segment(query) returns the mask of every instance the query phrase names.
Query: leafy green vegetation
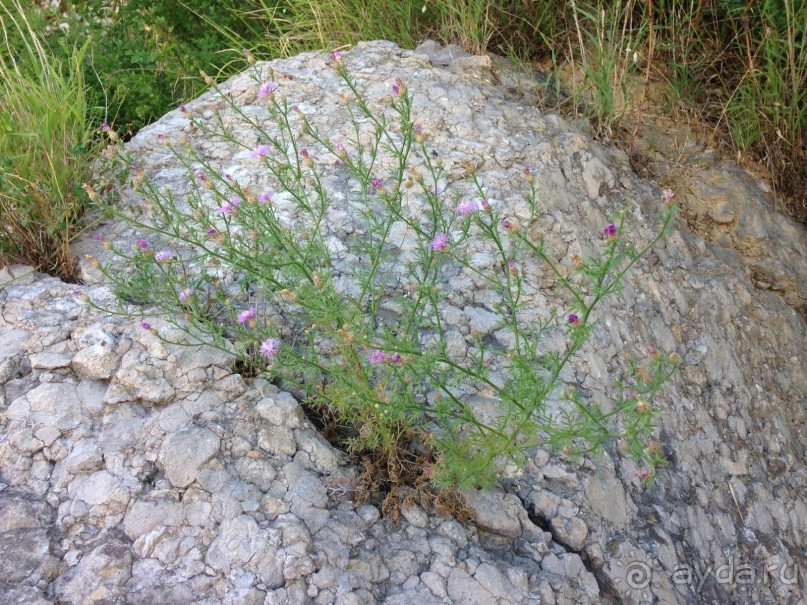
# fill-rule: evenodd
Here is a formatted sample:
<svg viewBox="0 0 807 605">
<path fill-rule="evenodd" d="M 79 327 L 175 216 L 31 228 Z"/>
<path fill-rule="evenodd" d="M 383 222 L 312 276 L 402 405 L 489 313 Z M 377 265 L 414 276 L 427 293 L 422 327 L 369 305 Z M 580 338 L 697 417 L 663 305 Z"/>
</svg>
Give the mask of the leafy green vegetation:
<svg viewBox="0 0 807 605">
<path fill-rule="evenodd" d="M 261 34 L 235 12 L 235 3 L 228 0 L 210 0 L 187 4 L 177 1 L 125 0 L 80 0 L 50 8 L 31 7 L 28 11 L 31 22 L 36 24 L 51 53 L 62 59 L 66 50 L 76 45 L 88 44 L 87 55 L 82 67 L 90 101 L 93 106 L 107 108 L 106 120 L 125 135 L 160 117 L 183 100 L 197 95 L 206 85 L 197 75 L 200 69 L 227 76 L 242 68 L 232 63 L 241 46 L 230 47 L 233 40 L 246 40 L 258 38 Z"/>
<path fill-rule="evenodd" d="M 68 246 L 81 228 L 81 220 L 88 198 L 82 187 L 88 177 L 90 165 L 95 160 L 93 139 L 97 129 L 93 111 L 87 99 L 82 67 L 86 59 L 87 45 L 62 49 L 64 58 L 56 58 L 49 53 L 19 5 L 5 4 L 0 7 L 0 14 L 6 46 L 0 57 L 0 200 L 0 264 L 19 262 L 29 263 L 68 280 L 73 280 L 75 267 Z M 8 34 L 13 32 L 18 45 L 12 51 Z"/>
</svg>

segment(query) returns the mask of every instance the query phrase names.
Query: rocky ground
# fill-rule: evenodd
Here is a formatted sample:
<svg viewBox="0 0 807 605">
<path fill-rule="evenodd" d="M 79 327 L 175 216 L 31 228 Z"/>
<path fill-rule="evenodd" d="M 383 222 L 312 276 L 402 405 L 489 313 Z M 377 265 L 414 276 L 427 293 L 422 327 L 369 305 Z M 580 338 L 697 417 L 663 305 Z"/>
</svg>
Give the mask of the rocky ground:
<svg viewBox="0 0 807 605">
<path fill-rule="evenodd" d="M 628 352 L 640 356 L 649 344 L 678 352 L 685 364 L 660 400 L 659 439 L 670 461 L 651 490 L 639 484 L 635 464 L 612 449 L 599 461 L 571 461 L 542 450 L 531 451 L 528 465 L 490 493 L 466 494 L 475 519 L 465 524 L 413 505 L 404 508 L 396 525 L 373 505 L 353 503 L 356 469 L 315 431 L 293 397 L 261 379 L 246 379 L 235 373 L 232 361 L 218 351 L 169 346 L 130 318 L 109 317 L 85 301 L 108 305 L 111 296 L 89 262 L 83 266 L 85 285 L 72 285 L 35 273 L 11 283 L 6 270 L 0 305 L 0 603 L 403 603 L 802 603 L 807 593 L 807 468 L 807 375 L 805 371 L 807 255 L 804 230 L 769 209 L 759 184 L 733 168 L 716 166 L 714 177 L 679 190 L 684 215 L 671 236 L 627 276 L 625 291 L 597 311 L 598 329 L 565 380 L 588 393 L 610 393 Z M 415 112 L 453 175 L 460 177 L 464 160 L 472 160 L 497 203 L 508 204 L 523 194 L 516 175 L 529 166 L 539 184 L 546 238 L 562 258 L 594 249 L 608 213 L 630 202 L 639 238 L 648 238 L 661 204 L 659 187 L 635 175 L 625 154 L 590 140 L 562 119 L 526 106 L 486 58 L 462 56 L 431 45 L 411 53 L 386 43 L 370 43 L 343 55 L 370 102 L 380 106 L 398 75 L 415 95 Z M 140 132 L 128 146 L 150 178 L 181 193 L 186 176 L 166 152 L 160 134 L 190 142 L 247 188 L 263 185 L 259 166 L 196 133 L 178 110 Z M 324 55 L 308 54 L 272 63 L 275 78 L 290 101 L 302 105 L 314 125 L 336 137 L 348 128 L 338 109 L 338 82 Z M 484 317 L 490 296 L 459 281 L 450 328 L 461 346 L 473 346 L 469 324 Z M 242 74 L 223 87 L 244 108 L 256 103 L 257 82 Z M 210 92 L 187 106 L 202 117 L 228 111 Z M 129 241 L 136 235 L 126 223 L 109 222 L 100 230 L 112 240 Z M 88 235 L 75 248 L 103 259 L 103 248 Z M 329 225 L 335 234 L 351 225 L 345 216 Z M 171 330 L 156 318 L 149 322 L 165 337 Z M 536 267 L 528 278 L 538 285 L 542 274 Z M 122 189 L 124 202 L 138 195 Z"/>
</svg>

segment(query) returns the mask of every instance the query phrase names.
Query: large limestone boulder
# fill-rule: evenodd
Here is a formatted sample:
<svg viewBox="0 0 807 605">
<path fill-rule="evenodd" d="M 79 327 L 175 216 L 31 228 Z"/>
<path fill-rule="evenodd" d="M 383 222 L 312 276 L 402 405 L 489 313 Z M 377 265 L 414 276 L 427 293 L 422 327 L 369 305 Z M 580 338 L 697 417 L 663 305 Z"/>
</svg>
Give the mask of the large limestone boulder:
<svg viewBox="0 0 807 605">
<path fill-rule="evenodd" d="M 792 254 L 788 279 L 777 255 L 776 287 L 761 288 L 729 236 L 706 242 L 684 222 L 627 276 L 624 291 L 596 311 L 597 331 L 563 379 L 595 397 L 607 397 L 628 353 L 643 356 L 648 344 L 678 352 L 685 364 L 658 402 L 658 438 L 670 462 L 650 490 L 639 483 L 635 465 L 612 447 L 600 461 L 573 461 L 543 450 L 532 451 L 525 470 L 510 474 L 492 494 L 467 494 L 476 520 L 466 524 L 409 506 L 397 526 L 371 505 L 355 506 L 351 500 L 357 470 L 318 436 L 290 395 L 261 380 L 242 380 L 224 353 L 162 344 L 130 318 L 111 318 L 83 303 L 76 291 L 104 305 L 111 297 L 88 263 L 82 268 L 89 286 L 68 285 L 41 275 L 3 287 L 0 294 L 0 538 L 6 552 L 0 602 L 261 603 L 600 603 L 800 602 L 805 596 L 807 521 L 805 318 L 799 314 L 801 295 L 786 284 L 806 283 L 804 230 L 790 224 L 791 239 L 776 254 Z M 560 261 L 595 250 L 605 219 L 618 207 L 629 206 L 637 240 L 650 238 L 661 206 L 659 187 L 634 175 L 624 154 L 595 143 L 563 120 L 511 99 L 488 61 L 465 57 L 455 62 L 433 46 L 414 52 L 379 42 L 358 45 L 343 58 L 373 108 L 383 108 L 395 77 L 401 77 L 414 95 L 414 112 L 455 183 L 459 183 L 470 160 L 495 204 L 515 204 L 522 194 L 518 176 L 527 167 L 535 176 L 544 213 L 540 228 Z M 127 144 L 145 175 L 181 196 L 189 182 L 163 141 L 192 145 L 213 165 L 256 193 L 272 185 L 254 159 L 194 129 L 184 113 L 174 110 Z M 340 82 L 324 54 L 309 54 L 256 66 L 317 128 L 335 140 L 349 140 L 350 130 L 339 96 Z M 456 347 L 474 347 L 471 328 L 497 334 L 491 293 L 459 271 L 445 312 Z M 349 189 L 334 160 L 326 183 L 338 200 L 326 225 L 335 241 L 356 234 Z M 257 81 L 248 73 L 225 82 L 221 90 L 246 111 L 260 116 Z M 193 116 L 237 124 L 225 101 L 213 91 L 186 105 Z M 564 300 L 537 266 L 524 268 L 537 311 Z M 101 227 L 104 236 L 128 246 L 139 234 L 124 222 L 112 221 Z M 778 218 L 754 222 L 755 237 L 777 238 Z M 88 236 L 76 250 L 104 259 L 104 249 Z M 123 203 L 138 202 L 138 193 L 122 188 Z M 163 333 L 171 328 L 154 319 L 151 326 Z"/>
</svg>

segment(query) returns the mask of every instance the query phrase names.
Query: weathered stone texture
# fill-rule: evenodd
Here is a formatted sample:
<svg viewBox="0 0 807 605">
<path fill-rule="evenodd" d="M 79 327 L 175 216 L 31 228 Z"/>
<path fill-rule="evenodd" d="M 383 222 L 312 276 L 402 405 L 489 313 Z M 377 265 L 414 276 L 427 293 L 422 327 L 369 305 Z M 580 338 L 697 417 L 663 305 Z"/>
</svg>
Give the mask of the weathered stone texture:
<svg viewBox="0 0 807 605">
<path fill-rule="evenodd" d="M 521 603 L 590 604 L 612 598 L 627 603 L 804 602 L 807 540 L 806 401 L 804 286 L 807 282 L 803 228 L 781 229 L 780 217 L 758 220 L 715 198 L 705 212 L 715 224 L 708 243 L 682 223 L 627 276 L 624 292 L 598 309 L 595 336 L 562 377 L 598 399 L 609 394 L 626 353 L 641 354 L 649 344 L 678 351 L 685 364 L 658 403 L 660 440 L 671 462 L 651 490 L 638 485 L 635 465 L 612 448 L 598 461 L 570 462 L 542 450 L 533 451 L 523 472 L 509 472 L 496 492 L 469 495 L 476 521 L 465 525 L 410 506 L 396 526 L 369 504 L 353 510 L 350 487 L 356 471 L 311 428 L 294 398 L 259 380 L 244 380 L 221 351 L 167 345 L 132 320 L 105 316 L 76 297 L 77 290 L 106 305 L 111 295 L 87 264 L 83 270 L 88 285 L 70 285 L 38 274 L 7 284 L 0 291 L 0 603 Z M 554 253 L 565 262 L 575 253 L 595 251 L 608 214 L 627 204 L 638 241 L 650 238 L 660 206 L 658 187 L 634 175 L 624 154 L 593 142 L 560 118 L 520 103 L 492 75 L 490 61 L 431 46 L 414 53 L 376 42 L 345 53 L 345 62 L 374 109 L 382 109 L 394 78 L 400 75 L 414 95 L 414 113 L 454 181 L 463 176 L 465 160 L 473 161 L 493 203 L 521 216 L 520 173 L 527 166 L 534 173 L 544 214 L 538 226 Z M 177 110 L 141 132 L 127 145 L 146 175 L 181 194 L 187 178 L 156 135 L 163 133 L 174 143 L 190 143 L 248 191 L 272 186 L 256 161 L 194 130 Z M 335 140 L 349 140 L 338 78 L 321 53 L 272 62 L 279 91 Z M 492 310 L 497 298 L 467 272 L 457 271 L 444 313 L 452 351 L 460 356 L 475 346 L 472 332 L 507 341 Z M 341 197 L 327 220 L 340 267 L 352 262 L 338 242 L 356 231 L 346 178 L 334 161 L 324 183 Z M 723 583 L 715 576 L 676 582 L 675 570 L 686 563 L 695 572 L 730 562 L 755 566 L 757 584 Z M 523 267 L 534 313 L 565 303 L 541 266 Z M 222 85 L 237 104 L 260 115 L 255 81 L 245 73 Z M 209 92 L 186 106 L 195 115 L 235 123 L 220 97 Z M 746 234 L 767 242 L 789 241 L 763 258 L 761 242 L 744 257 L 734 250 Z M 127 246 L 136 233 L 125 223 L 111 222 L 102 227 L 107 238 Z M 77 251 L 103 257 L 104 249 L 89 237 L 75 244 Z M 691 185 L 692 196 L 712 195 L 717 184 Z M 496 414 L 495 404 L 478 397 L 479 412 Z M 649 573 L 646 585 L 630 574 L 638 570 Z M 158 332 L 171 329 L 157 319 L 150 321 Z M 277 209 L 292 213 L 280 195 Z M 124 201 L 140 196 L 124 189 Z M 270 65 L 257 65 L 268 78 Z"/>
</svg>

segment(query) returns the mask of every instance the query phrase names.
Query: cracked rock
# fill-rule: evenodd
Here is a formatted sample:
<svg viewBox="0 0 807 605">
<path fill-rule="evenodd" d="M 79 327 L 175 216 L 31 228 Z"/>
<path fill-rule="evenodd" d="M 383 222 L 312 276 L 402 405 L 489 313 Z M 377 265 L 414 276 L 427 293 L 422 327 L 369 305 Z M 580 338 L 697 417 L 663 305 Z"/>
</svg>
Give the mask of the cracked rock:
<svg viewBox="0 0 807 605">
<path fill-rule="evenodd" d="M 166 476 L 176 488 L 185 488 L 195 480 L 200 467 L 213 457 L 220 449 L 220 440 L 218 436 L 207 428 L 191 428 L 167 437 L 160 452 L 160 459 L 164 467 Z"/>
</svg>

